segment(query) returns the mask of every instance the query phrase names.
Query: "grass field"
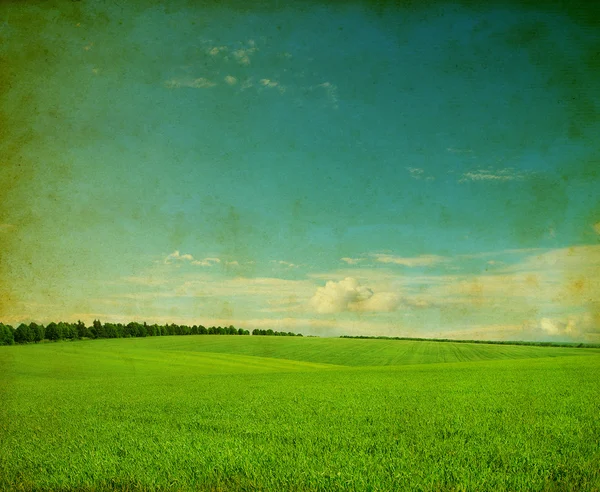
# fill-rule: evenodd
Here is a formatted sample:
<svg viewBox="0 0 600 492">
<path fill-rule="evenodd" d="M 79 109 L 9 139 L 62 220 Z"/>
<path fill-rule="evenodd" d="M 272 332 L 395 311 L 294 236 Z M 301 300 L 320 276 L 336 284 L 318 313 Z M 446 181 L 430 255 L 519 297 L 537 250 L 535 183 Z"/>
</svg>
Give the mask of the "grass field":
<svg viewBox="0 0 600 492">
<path fill-rule="evenodd" d="M 266 337 L 187 336 L 83 341 L 0 347 L 0 490 L 415 490 L 600 490 L 600 349 L 464 344 L 416 341 Z"/>
</svg>

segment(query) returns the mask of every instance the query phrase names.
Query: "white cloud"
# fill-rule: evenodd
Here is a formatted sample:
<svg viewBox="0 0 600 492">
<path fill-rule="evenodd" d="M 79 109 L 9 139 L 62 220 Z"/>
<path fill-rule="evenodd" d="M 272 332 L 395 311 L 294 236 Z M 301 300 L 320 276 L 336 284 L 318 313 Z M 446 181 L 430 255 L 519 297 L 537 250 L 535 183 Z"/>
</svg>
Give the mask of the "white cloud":
<svg viewBox="0 0 600 492">
<path fill-rule="evenodd" d="M 512 168 L 505 168 L 503 169 L 481 169 L 468 172 L 463 174 L 459 182 L 476 181 L 487 181 L 502 182 L 520 180 L 525 179 L 526 175 L 516 171 Z"/>
<path fill-rule="evenodd" d="M 237 78 L 233 76 L 229 75 L 227 75 L 224 79 L 227 84 L 231 86 L 236 84 L 237 82 Z"/>
<path fill-rule="evenodd" d="M 208 88 L 212 87 L 216 85 L 216 83 L 204 77 L 203 77 L 193 79 L 191 78 L 174 78 L 169 80 L 164 83 L 165 87 L 171 89 L 175 89 L 184 87 L 197 88 Z"/>
<path fill-rule="evenodd" d="M 593 225 L 593 229 L 594 229 L 596 233 L 600 235 L 600 222 L 598 222 Z"/>
<path fill-rule="evenodd" d="M 177 250 L 167 256 L 164 261 L 165 264 L 170 264 L 174 262 L 189 262 L 193 265 L 197 266 L 210 267 L 215 265 L 221 263 L 220 259 L 216 257 L 209 257 L 199 260 L 195 259 L 191 254 L 182 254 Z M 231 264 L 231 262 L 228 263 Z"/>
<path fill-rule="evenodd" d="M 558 338 L 567 339 L 578 338 L 576 339 L 596 340 L 600 334 L 600 328 L 595 322 L 593 314 L 589 313 L 579 313 L 571 315 L 559 317 L 543 317 L 532 324 L 527 322 L 524 327 L 532 333 L 538 333 L 544 336 Z"/>
<path fill-rule="evenodd" d="M 410 167 L 406 168 L 412 178 L 418 180 L 424 180 L 431 181 L 435 179 L 433 176 L 427 174 L 424 169 L 420 168 Z"/>
<path fill-rule="evenodd" d="M 212 258 L 208 257 L 210 258 L 205 258 L 201 260 L 193 260 L 191 263 L 194 265 L 206 267 L 210 267 L 215 265 L 221 263 L 221 260 L 218 258 Z"/>
<path fill-rule="evenodd" d="M 448 147 L 446 150 L 449 152 L 459 154 L 472 154 L 474 150 L 470 149 L 462 149 L 458 148 Z"/>
<path fill-rule="evenodd" d="M 340 261 L 342 261 L 350 265 L 354 265 L 359 263 L 360 262 L 364 260 L 360 258 L 354 258 L 345 257 L 340 259 Z"/>
<path fill-rule="evenodd" d="M 297 268 L 300 266 L 299 265 L 289 262 L 281 260 L 271 260 L 271 263 L 289 268 Z"/>
<path fill-rule="evenodd" d="M 422 255 L 415 257 L 402 257 L 386 254 L 372 254 L 376 261 L 382 263 L 401 265 L 409 267 L 415 267 L 432 266 L 447 261 L 447 258 L 435 255 Z"/>
<path fill-rule="evenodd" d="M 179 250 L 177 250 L 165 257 L 165 264 L 169 264 L 173 262 L 174 261 L 193 261 L 193 256 L 189 254 L 180 254 Z"/>
<path fill-rule="evenodd" d="M 337 282 L 333 281 L 328 281 L 324 287 L 319 287 L 311 299 L 310 304 L 315 311 L 322 314 L 333 313 L 337 313 L 347 311 L 364 312 L 379 311 L 393 311 L 398 307 L 400 300 L 396 294 L 389 292 L 374 293 L 370 288 L 361 285 L 356 278 L 348 277 Z"/>
<path fill-rule="evenodd" d="M 228 48 L 225 46 L 215 46 L 207 49 L 207 53 L 212 56 L 215 56 L 223 52 L 227 52 Z"/>
</svg>

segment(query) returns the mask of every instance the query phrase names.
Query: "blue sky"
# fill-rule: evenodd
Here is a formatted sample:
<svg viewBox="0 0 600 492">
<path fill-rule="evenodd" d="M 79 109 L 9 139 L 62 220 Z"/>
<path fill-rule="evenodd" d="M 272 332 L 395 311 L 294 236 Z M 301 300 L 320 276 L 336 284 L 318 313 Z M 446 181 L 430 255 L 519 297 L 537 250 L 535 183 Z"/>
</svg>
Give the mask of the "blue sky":
<svg viewBox="0 0 600 492">
<path fill-rule="evenodd" d="M 265 3 L 251 8 L 226 2 L 209 8 L 174 3 L 172 7 L 111 4 L 14 2 L 1 6 L 2 55 L 11 65 L 3 76 L 2 151 L 6 157 L 0 176 L 4 196 L 0 210 L 2 300 L 0 317 L 7 322 L 94 319 L 113 321 L 141 320 L 281 328 L 322 335 L 356 334 L 537 339 L 599 340 L 600 209 L 599 205 L 600 105 L 600 34 L 591 20 L 550 5 L 498 3 L 478 8 L 438 1 L 419 7 L 358 3 Z"/>
</svg>

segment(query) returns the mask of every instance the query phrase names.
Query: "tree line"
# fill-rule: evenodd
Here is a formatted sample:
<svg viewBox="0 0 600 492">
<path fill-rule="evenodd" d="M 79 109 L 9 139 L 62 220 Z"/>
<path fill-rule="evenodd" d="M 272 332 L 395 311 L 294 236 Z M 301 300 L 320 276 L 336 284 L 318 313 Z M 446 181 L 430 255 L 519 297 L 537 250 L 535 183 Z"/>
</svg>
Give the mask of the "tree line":
<svg viewBox="0 0 600 492">
<path fill-rule="evenodd" d="M 252 335 L 274 336 L 304 336 L 300 333 L 286 332 L 273 331 L 272 329 L 265 330 L 259 329 L 255 329 L 252 331 Z"/>
<path fill-rule="evenodd" d="M 565 347 L 588 348 L 600 348 L 600 344 L 576 342 L 562 342 L 540 341 L 527 341 L 505 340 L 479 340 L 457 339 L 424 338 L 406 337 L 372 336 L 357 335 L 359 336 L 342 335 L 340 338 L 369 339 L 403 340 L 414 341 L 428 341 L 443 342 L 462 343 L 483 344 L 506 345 L 521 345 L 530 346 L 553 347 Z"/>
<path fill-rule="evenodd" d="M 168 324 L 163 325 L 132 322 L 127 324 L 117 323 L 103 323 L 99 320 L 94 320 L 92 325 L 88 327 L 81 320 L 75 323 L 61 322 L 51 322 L 45 326 L 34 322 L 29 324 L 21 323 L 16 329 L 9 325 L 0 323 L 0 345 L 12 345 L 16 343 L 36 343 L 46 340 L 50 341 L 84 339 L 145 337 L 152 336 L 193 335 L 250 335 L 249 331 L 241 328 L 237 329 L 233 326 L 226 327 L 216 326 L 207 327 L 200 325 L 186 326 L 188 325 Z"/>
</svg>

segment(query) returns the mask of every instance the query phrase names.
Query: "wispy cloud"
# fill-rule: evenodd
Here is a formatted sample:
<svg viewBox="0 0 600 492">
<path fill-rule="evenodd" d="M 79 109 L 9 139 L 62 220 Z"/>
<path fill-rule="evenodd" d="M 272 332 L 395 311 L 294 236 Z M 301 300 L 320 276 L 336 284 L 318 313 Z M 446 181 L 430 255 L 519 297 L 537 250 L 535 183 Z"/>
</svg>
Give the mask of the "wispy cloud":
<svg viewBox="0 0 600 492">
<path fill-rule="evenodd" d="M 598 222 L 593 225 L 593 229 L 594 229 L 596 233 L 600 235 L 600 222 Z"/>
<path fill-rule="evenodd" d="M 468 148 L 462 148 L 448 147 L 446 150 L 451 153 L 458 154 L 472 154 L 473 152 L 473 150 Z"/>
<path fill-rule="evenodd" d="M 5 223 L 2 224 L 0 224 L 0 233 L 7 232 L 15 227 L 13 224 Z"/>
<path fill-rule="evenodd" d="M 215 265 L 221 263 L 221 260 L 218 258 L 214 258 L 208 257 L 210 258 L 205 258 L 201 260 L 194 260 L 190 263 L 193 265 L 201 266 L 206 267 L 210 267 Z"/>
<path fill-rule="evenodd" d="M 432 266 L 449 260 L 445 257 L 434 255 L 422 255 L 415 257 L 403 257 L 387 254 L 373 254 L 370 256 L 374 257 L 377 262 L 390 264 L 401 265 L 408 267 L 421 267 Z"/>
<path fill-rule="evenodd" d="M 364 260 L 364 258 L 353 258 L 345 257 L 340 259 L 340 261 L 342 261 L 348 264 L 349 265 L 355 265 Z"/>
<path fill-rule="evenodd" d="M 203 77 L 197 78 L 174 78 L 167 80 L 164 84 L 167 88 L 172 89 L 185 88 L 183 87 L 200 89 L 203 88 L 210 88 L 215 86 L 217 84 L 215 82 Z"/>
<path fill-rule="evenodd" d="M 288 268 L 298 268 L 300 265 L 290 262 L 282 260 L 271 260 L 271 263 L 276 265 Z"/>
<path fill-rule="evenodd" d="M 526 178 L 527 174 L 523 172 L 518 172 L 513 168 L 495 169 L 490 168 L 486 169 L 480 169 L 464 173 L 459 180 L 459 182 L 480 181 L 502 182 L 522 180 Z"/>
<path fill-rule="evenodd" d="M 166 264 L 188 262 L 193 265 L 198 266 L 207 267 L 211 267 L 221 263 L 221 259 L 216 257 L 209 257 L 201 259 L 196 259 L 190 254 L 182 254 L 177 250 L 165 257 L 164 262 Z M 232 264 L 232 262 L 227 262 L 228 264 Z"/>
<path fill-rule="evenodd" d="M 421 168 L 411 167 L 407 167 L 406 169 L 409 173 L 409 174 L 413 179 L 420 180 L 426 180 L 431 181 L 435 179 L 434 177 L 428 174 L 425 170 Z"/>
</svg>

